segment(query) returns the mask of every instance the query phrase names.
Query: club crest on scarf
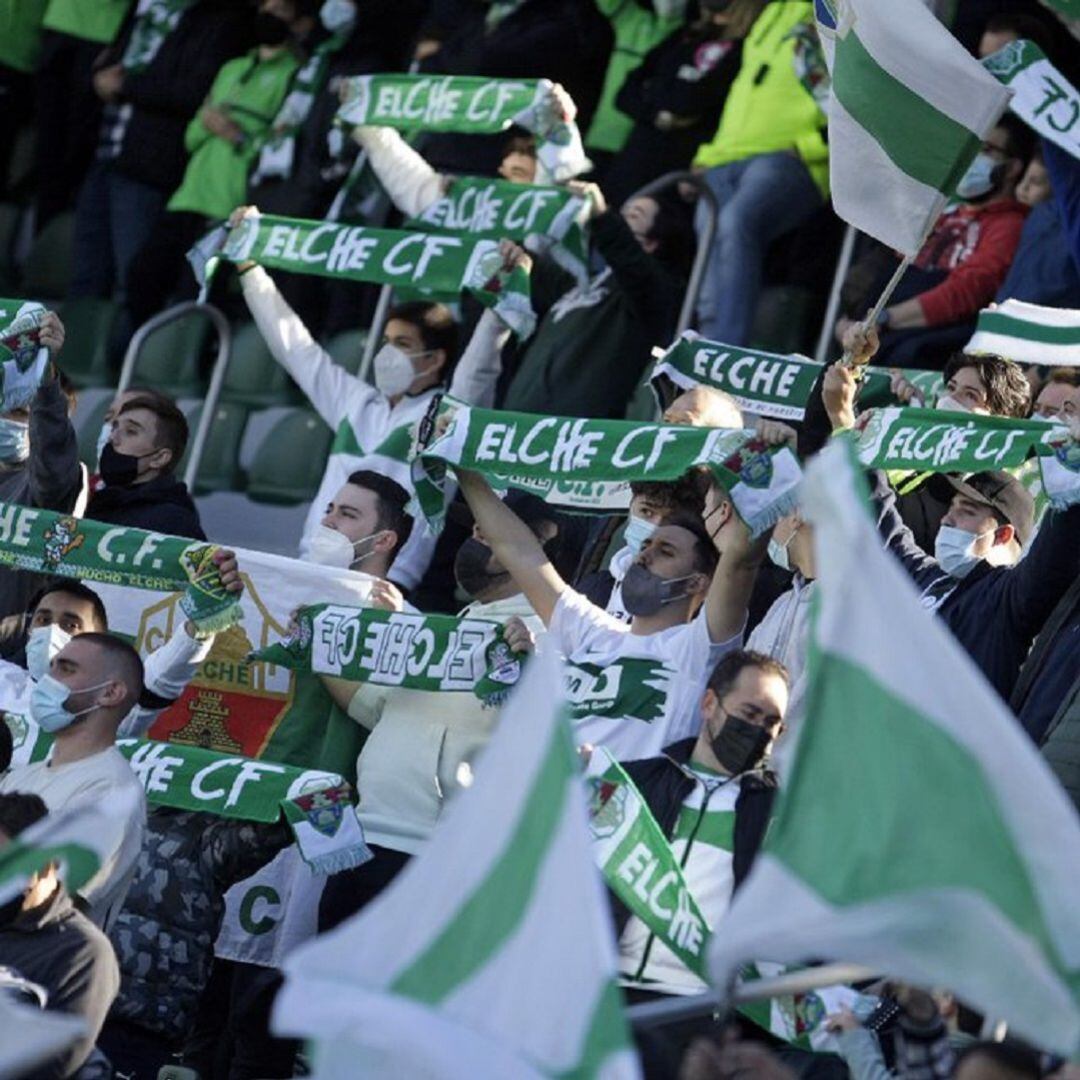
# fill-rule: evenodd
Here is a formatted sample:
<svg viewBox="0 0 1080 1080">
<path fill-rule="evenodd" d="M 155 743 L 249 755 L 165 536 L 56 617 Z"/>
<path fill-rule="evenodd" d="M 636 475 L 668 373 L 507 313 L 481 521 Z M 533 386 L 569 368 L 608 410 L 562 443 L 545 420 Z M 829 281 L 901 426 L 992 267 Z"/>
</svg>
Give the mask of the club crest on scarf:
<svg viewBox="0 0 1080 1080">
<path fill-rule="evenodd" d="M 348 784 L 333 788 L 328 788 L 295 797 L 292 801 L 304 814 L 308 823 L 324 836 L 331 837 L 335 836 L 341 824 L 346 809 L 351 806 Z"/>
<path fill-rule="evenodd" d="M 593 836 L 597 839 L 603 839 L 613 835 L 620 829 L 625 819 L 629 792 L 625 785 L 613 782 L 602 777 L 591 777 L 589 781 L 591 792 L 589 807 L 589 815 Z"/>
<path fill-rule="evenodd" d="M 488 649 L 486 654 L 488 667 L 487 678 L 502 685 L 511 686 L 517 683 L 521 673 L 521 661 L 511 651 L 508 645 L 502 641 L 495 641 Z"/>
<path fill-rule="evenodd" d="M 85 538 L 79 531 L 79 522 L 74 516 L 61 517 L 43 534 L 44 544 L 43 562 L 48 570 L 55 570 L 67 555 L 83 545 Z"/>
<path fill-rule="evenodd" d="M 752 440 L 730 457 L 723 461 L 723 467 L 738 475 L 740 481 L 752 489 L 767 489 L 772 481 L 773 467 L 767 444 L 760 440 Z"/>
<path fill-rule="evenodd" d="M 35 328 L 15 332 L 0 339 L 0 363 L 13 362 L 20 372 L 25 372 L 31 367 L 35 360 L 40 347 L 40 330 Z"/>
<path fill-rule="evenodd" d="M 1026 64 L 1026 42 L 1021 39 L 1009 42 L 1005 46 L 982 61 L 989 72 L 999 79 L 1007 79 Z"/>
</svg>

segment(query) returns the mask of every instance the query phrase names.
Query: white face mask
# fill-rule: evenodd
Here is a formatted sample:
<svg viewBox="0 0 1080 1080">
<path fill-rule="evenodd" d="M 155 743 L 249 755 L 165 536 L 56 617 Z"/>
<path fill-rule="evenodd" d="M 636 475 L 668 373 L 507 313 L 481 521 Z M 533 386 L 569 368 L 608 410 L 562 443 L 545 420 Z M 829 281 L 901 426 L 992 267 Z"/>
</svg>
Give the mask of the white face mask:
<svg viewBox="0 0 1080 1080">
<path fill-rule="evenodd" d="M 935 409 L 941 411 L 947 411 L 970 412 L 971 410 L 968 406 L 960 402 L 947 393 L 936 401 Z"/>
<path fill-rule="evenodd" d="M 25 647 L 27 671 L 36 682 L 49 672 L 51 660 L 71 640 L 71 636 L 55 623 L 51 625 L 38 627 L 31 631 Z"/>
<path fill-rule="evenodd" d="M 360 545 L 381 535 L 381 530 L 351 542 L 341 531 L 319 524 L 309 546 L 308 561 L 316 564 L 344 569 L 348 569 L 362 562 L 374 552 L 370 551 L 358 557 L 356 551 Z"/>
<path fill-rule="evenodd" d="M 942 524 L 939 528 L 935 541 L 935 559 L 946 573 L 962 581 L 982 559 L 974 553 L 974 547 L 981 538 L 992 533 L 974 534 L 959 528 Z"/>
<path fill-rule="evenodd" d="M 655 532 L 657 528 L 656 524 L 631 513 L 628 517 L 628 521 L 624 531 L 624 540 L 626 544 L 636 555 L 640 553 L 645 543 Z"/>
<path fill-rule="evenodd" d="M 407 353 L 390 343 L 384 343 L 374 357 L 374 374 L 376 389 L 391 398 L 405 394 L 417 377 L 414 360 L 429 355 L 429 351 L 412 354 Z"/>
<path fill-rule="evenodd" d="M 769 539 L 767 551 L 769 559 L 779 568 L 785 571 L 792 571 L 789 556 L 789 547 L 794 534 L 786 541 L 782 543 L 773 538 Z"/>
<path fill-rule="evenodd" d="M 333 33 L 342 30 L 355 21 L 356 15 L 355 4 L 350 0 L 325 0 L 320 9 L 320 20 L 327 31 Z"/>
</svg>

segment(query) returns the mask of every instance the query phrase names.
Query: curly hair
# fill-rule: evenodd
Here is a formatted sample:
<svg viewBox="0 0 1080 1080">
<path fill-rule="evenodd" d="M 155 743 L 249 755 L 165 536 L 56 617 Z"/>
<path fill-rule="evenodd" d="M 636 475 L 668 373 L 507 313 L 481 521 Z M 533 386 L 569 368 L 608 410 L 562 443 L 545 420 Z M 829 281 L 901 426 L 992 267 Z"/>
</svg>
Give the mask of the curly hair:
<svg viewBox="0 0 1080 1080">
<path fill-rule="evenodd" d="M 946 363 L 943 373 L 943 381 L 946 385 L 955 374 L 965 368 L 972 368 L 985 388 L 988 407 L 992 415 L 1017 418 L 1025 418 L 1030 412 L 1031 386 L 1017 363 L 1000 356 L 991 354 L 977 355 L 957 353 Z"/>
</svg>

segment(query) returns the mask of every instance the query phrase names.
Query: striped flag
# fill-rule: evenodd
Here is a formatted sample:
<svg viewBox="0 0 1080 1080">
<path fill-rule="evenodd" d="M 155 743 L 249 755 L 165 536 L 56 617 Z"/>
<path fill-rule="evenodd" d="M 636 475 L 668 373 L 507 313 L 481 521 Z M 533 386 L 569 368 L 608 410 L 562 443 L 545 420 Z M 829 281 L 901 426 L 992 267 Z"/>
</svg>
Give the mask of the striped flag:
<svg viewBox="0 0 1080 1080">
<path fill-rule="evenodd" d="M 836 213 L 854 226 L 905 254 L 914 255 L 1007 103 L 1010 94 L 946 30 L 920 0 L 815 0 L 815 16 L 833 85 L 829 107 L 829 136 L 832 199 Z"/>
<path fill-rule="evenodd" d="M 315 1040 L 317 1077 L 439 1076 L 441 1080 L 487 1076 L 533 1078 L 555 1076 L 630 1078 L 639 1076 L 615 982 L 616 956 L 606 896 L 593 861 L 585 792 L 564 714 L 560 660 L 549 650 L 533 659 L 504 709 L 495 735 L 479 760 L 474 785 L 460 794 L 441 819 L 427 846 L 374 902 L 336 930 L 298 948 L 285 959 L 286 981 L 275 1006 L 274 1030 Z"/>
<path fill-rule="evenodd" d="M 879 543 L 847 445 L 835 441 L 807 469 L 803 502 L 814 526 L 820 601 L 812 631 L 805 722 L 789 759 L 775 820 L 761 854 L 715 936 L 710 969 L 721 987 L 742 962 L 760 958 L 791 964 L 815 958 L 860 964 L 922 986 L 943 986 L 1037 1045 L 1070 1057 L 1080 1048 L 1080 824 L 1071 803 L 1027 736 L 943 625 L 921 607 L 913 584 Z"/>
<path fill-rule="evenodd" d="M 1080 310 L 1047 307 L 1010 299 L 980 311 L 975 332 L 965 348 L 964 352 L 996 354 L 1018 362 L 1052 366 L 1080 367 Z"/>
</svg>

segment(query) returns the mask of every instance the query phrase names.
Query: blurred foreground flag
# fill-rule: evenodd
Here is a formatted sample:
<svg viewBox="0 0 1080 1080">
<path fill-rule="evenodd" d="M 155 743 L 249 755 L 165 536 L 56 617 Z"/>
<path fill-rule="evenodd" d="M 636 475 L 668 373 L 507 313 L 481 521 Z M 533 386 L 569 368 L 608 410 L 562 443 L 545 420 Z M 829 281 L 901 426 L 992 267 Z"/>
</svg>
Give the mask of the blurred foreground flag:
<svg viewBox="0 0 1080 1080">
<path fill-rule="evenodd" d="M 835 441 L 806 469 L 804 506 L 814 529 L 820 600 L 812 631 L 805 719 L 786 766 L 777 813 L 760 856 L 714 936 L 710 970 L 721 987 L 744 961 L 764 959 L 785 963 L 826 960 L 856 963 L 924 987 L 949 987 L 974 1008 L 1007 1022 L 1014 1033 L 1065 1056 L 1080 1051 L 1080 828 L 1075 809 L 1025 733 L 941 622 L 921 608 L 916 590 L 893 557 L 883 549 L 862 497 L 862 481 L 843 442 Z"/>
<path fill-rule="evenodd" d="M 631 1080 L 639 1075 L 615 981 L 616 954 L 606 897 L 593 860 L 584 786 L 563 712 L 561 662 L 551 652 L 533 657 L 503 711 L 494 737 L 478 761 L 473 785 L 460 794 L 441 819 L 428 845 L 368 907 L 333 931 L 296 949 L 284 962 L 286 981 L 275 1006 L 274 1027 L 277 1032 L 315 1040 L 315 1076 L 325 1078 L 401 1076 L 464 1080 L 490 1075 L 525 1080 L 553 1076 Z"/>
<path fill-rule="evenodd" d="M 815 0 L 815 19 L 833 84 L 829 104 L 829 139 L 832 198 L 837 214 L 855 227 L 906 254 L 914 255 L 1007 103 L 1010 95 L 949 33 L 920 0 Z"/>
</svg>

